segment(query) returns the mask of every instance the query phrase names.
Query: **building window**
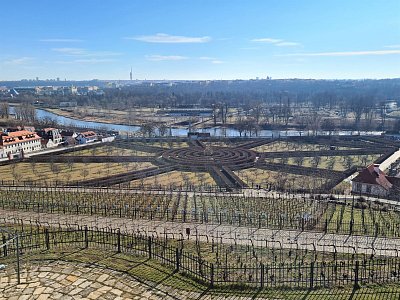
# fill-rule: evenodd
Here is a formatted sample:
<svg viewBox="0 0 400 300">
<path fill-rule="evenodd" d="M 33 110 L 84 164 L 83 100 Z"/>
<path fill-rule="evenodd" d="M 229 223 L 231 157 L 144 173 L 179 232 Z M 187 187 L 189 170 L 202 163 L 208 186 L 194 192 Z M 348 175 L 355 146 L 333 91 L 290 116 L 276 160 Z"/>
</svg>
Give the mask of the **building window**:
<svg viewBox="0 0 400 300">
<path fill-rule="evenodd" d="M 371 187 L 372 186 L 368 185 L 366 187 L 366 193 L 371 193 Z"/>
</svg>

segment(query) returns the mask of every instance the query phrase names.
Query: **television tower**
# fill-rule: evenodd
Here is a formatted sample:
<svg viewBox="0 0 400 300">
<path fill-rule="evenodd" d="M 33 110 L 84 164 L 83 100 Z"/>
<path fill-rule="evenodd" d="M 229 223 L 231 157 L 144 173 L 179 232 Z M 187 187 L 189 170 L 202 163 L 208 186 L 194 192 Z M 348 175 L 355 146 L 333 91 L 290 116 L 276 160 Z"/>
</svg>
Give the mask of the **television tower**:
<svg viewBox="0 0 400 300">
<path fill-rule="evenodd" d="M 132 68 L 131 66 L 130 75 L 130 79 L 132 82 Z"/>
</svg>

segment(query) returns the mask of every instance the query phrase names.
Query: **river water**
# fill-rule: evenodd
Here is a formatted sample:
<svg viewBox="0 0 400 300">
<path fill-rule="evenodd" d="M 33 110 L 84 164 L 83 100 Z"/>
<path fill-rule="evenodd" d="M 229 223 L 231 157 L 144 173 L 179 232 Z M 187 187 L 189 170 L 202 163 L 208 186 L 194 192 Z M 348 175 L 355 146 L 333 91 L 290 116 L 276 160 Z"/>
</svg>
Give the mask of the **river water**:
<svg viewBox="0 0 400 300">
<path fill-rule="evenodd" d="M 121 132 L 132 133 L 136 132 L 140 130 L 140 126 L 132 125 L 127 125 L 113 124 L 98 122 L 86 121 L 74 119 L 58 115 L 48 111 L 40 109 L 36 109 L 37 119 L 42 119 L 49 118 L 56 121 L 59 125 L 98 129 L 103 129 Z M 305 136 L 313 134 L 309 131 L 288 130 L 286 131 L 272 130 L 260 130 L 258 133 L 258 137 L 274 137 L 297 136 Z M 233 128 L 214 127 L 199 129 L 195 131 L 208 133 L 212 136 L 221 137 L 239 137 L 240 135 L 239 131 Z M 383 132 L 377 131 L 337 131 L 332 133 L 335 135 L 379 135 Z M 171 127 L 168 132 L 168 135 L 175 136 L 187 136 L 188 128 L 177 128 Z M 318 131 L 316 135 L 328 135 L 328 131 Z M 11 107 L 10 112 L 13 113 L 13 107 Z"/>
</svg>

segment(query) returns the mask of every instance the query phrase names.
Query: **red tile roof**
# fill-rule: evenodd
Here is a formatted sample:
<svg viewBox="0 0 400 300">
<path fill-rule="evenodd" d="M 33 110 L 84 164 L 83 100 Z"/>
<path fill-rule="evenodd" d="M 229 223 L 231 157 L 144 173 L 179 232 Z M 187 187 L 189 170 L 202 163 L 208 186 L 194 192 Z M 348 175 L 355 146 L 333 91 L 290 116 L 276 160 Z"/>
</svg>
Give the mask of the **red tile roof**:
<svg viewBox="0 0 400 300">
<path fill-rule="evenodd" d="M 397 186 L 395 187 L 400 188 L 400 178 L 396 177 L 387 176 L 387 178 L 393 186 Z"/>
<path fill-rule="evenodd" d="M 41 139 L 36 133 L 24 130 L 20 131 L 10 132 L 6 134 L 3 133 L 0 140 L 0 145 L 6 146 L 8 145 L 15 144 L 20 142 L 24 142 L 28 141 Z"/>
<path fill-rule="evenodd" d="M 82 132 L 81 135 L 85 137 L 91 137 L 96 136 L 96 133 L 92 131 L 88 131 L 86 132 Z"/>
<path fill-rule="evenodd" d="M 47 133 L 49 131 L 55 130 L 55 128 L 44 128 L 43 131 Z"/>
<path fill-rule="evenodd" d="M 382 187 L 387 190 L 389 190 L 392 186 L 392 184 L 388 179 L 385 173 L 378 168 L 378 172 L 375 170 L 377 166 L 372 164 L 360 172 L 352 181 L 362 183 L 370 184 L 374 185 L 378 185 Z"/>
</svg>

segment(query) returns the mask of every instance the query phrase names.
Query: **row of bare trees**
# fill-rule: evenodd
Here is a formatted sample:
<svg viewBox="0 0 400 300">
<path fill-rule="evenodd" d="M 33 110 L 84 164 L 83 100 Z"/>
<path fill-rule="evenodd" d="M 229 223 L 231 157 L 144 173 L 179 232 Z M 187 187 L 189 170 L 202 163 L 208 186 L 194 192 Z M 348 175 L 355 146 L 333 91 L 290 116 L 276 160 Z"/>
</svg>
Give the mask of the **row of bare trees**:
<svg viewBox="0 0 400 300">
<path fill-rule="evenodd" d="M 22 121 L 33 123 L 37 120 L 36 111 L 34 106 L 27 104 L 22 104 L 18 106 L 15 106 L 14 110 L 15 116 L 16 119 Z"/>
</svg>

